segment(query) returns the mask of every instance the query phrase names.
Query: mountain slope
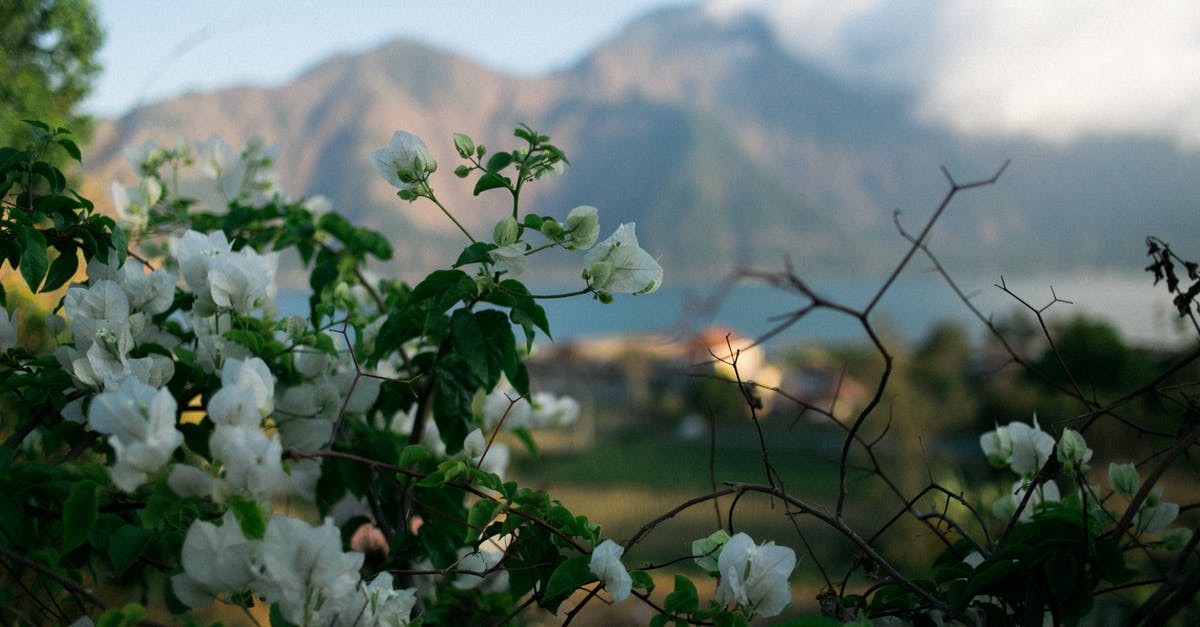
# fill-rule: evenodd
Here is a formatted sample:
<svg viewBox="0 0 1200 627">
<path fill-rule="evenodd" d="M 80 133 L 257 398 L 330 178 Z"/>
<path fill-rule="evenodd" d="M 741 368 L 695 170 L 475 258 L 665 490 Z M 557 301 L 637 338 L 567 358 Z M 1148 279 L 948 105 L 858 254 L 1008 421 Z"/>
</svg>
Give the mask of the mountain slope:
<svg viewBox="0 0 1200 627">
<path fill-rule="evenodd" d="M 473 199 L 468 186 L 454 178 L 451 133 L 459 130 L 492 147 L 514 146 L 509 131 L 522 121 L 550 135 L 573 161 L 568 175 L 539 183 L 528 196 L 532 210 L 561 217 L 578 204 L 597 205 L 606 233 L 621 221 L 636 221 L 643 246 L 659 255 L 672 281 L 710 280 L 743 263 L 778 267 L 784 254 L 810 276 L 878 273 L 896 262 L 906 246 L 893 224 L 894 209 L 907 229 L 917 230 L 947 189 L 941 164 L 962 181 L 990 176 L 1006 158 L 1014 162 L 998 184 L 960 197 L 935 232 L 934 245 L 951 268 L 990 273 L 1101 268 L 1135 270 L 1142 266 L 1142 238 L 1148 233 L 1164 234 L 1185 249 L 1200 236 L 1194 214 L 1200 191 L 1193 181 L 1200 157 L 1159 142 L 1120 138 L 1094 139 L 1060 147 L 1016 138 L 999 141 L 970 140 L 910 121 L 907 95 L 847 85 L 788 55 L 754 17 L 715 23 L 697 9 L 682 8 L 650 14 L 571 69 L 536 80 L 508 77 L 454 55 L 401 41 L 359 55 L 335 57 L 277 89 L 238 88 L 151 105 L 101 125 L 85 159 L 93 180 L 133 179 L 120 150 L 149 136 L 168 143 L 179 133 L 218 133 L 235 145 L 256 134 L 283 143 L 278 162 L 285 190 L 331 197 L 335 209 L 392 234 L 399 252 L 396 270 L 409 276 L 453 259 L 460 238 L 438 211 L 423 203 L 403 204 L 374 172 L 367 157 L 400 128 L 424 137 L 441 164 L 434 181 L 439 195 L 471 230 L 485 234 L 508 207 L 499 192 Z M 579 270 L 567 268 L 554 278 L 571 281 Z"/>
</svg>

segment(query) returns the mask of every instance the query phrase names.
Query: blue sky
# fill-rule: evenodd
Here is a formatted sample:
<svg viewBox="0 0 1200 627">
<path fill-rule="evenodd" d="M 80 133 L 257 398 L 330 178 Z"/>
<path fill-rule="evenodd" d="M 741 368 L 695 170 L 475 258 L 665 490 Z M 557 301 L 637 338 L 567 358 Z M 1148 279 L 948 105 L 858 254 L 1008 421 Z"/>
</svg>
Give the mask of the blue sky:
<svg viewBox="0 0 1200 627">
<path fill-rule="evenodd" d="M 243 0 L 237 1 L 97 0 L 96 4 L 108 39 L 99 57 L 104 69 L 86 106 L 91 113 L 104 116 L 118 115 L 133 107 L 184 93 L 238 84 L 279 85 L 328 55 L 364 50 L 399 36 L 456 51 L 501 70 L 523 74 L 538 74 L 568 65 L 636 18 L 658 7 L 694 4 L 696 0 L 529 0 L 517 2 L 469 0 L 351 0 L 343 3 L 326 0 Z"/>
</svg>

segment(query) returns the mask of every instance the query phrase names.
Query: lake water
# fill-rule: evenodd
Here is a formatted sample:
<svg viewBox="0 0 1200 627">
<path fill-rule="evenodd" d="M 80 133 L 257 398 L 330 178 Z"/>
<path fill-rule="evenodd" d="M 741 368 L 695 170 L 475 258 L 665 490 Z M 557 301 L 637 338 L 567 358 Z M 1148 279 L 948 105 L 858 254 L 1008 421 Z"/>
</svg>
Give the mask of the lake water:
<svg viewBox="0 0 1200 627">
<path fill-rule="evenodd" d="M 605 306 L 587 297 L 542 300 L 556 340 L 630 333 L 660 333 L 675 336 L 713 323 L 755 338 L 776 326 L 779 319 L 809 303 L 799 295 L 748 282 L 725 292 L 723 297 L 713 291 L 666 287 L 653 294 L 640 296 L 616 295 L 614 302 Z M 1072 303 L 1055 303 L 1044 314 L 1053 320 L 1084 314 L 1109 321 L 1118 327 L 1126 341 L 1144 345 L 1171 346 L 1194 340 L 1187 327 L 1181 325 L 1164 285 L 1152 286 L 1152 276 L 1107 274 L 1051 277 L 1005 277 L 1006 286 L 1031 305 L 1041 308 L 1052 302 L 1052 293 Z M 908 341 L 918 340 L 935 322 L 954 320 L 980 339 L 985 329 L 937 274 L 909 273 L 903 274 L 882 298 L 871 317 L 872 324 Z M 841 343 L 867 340 L 856 318 L 829 311 L 814 312 L 778 336 L 773 345 L 807 342 Z M 955 279 L 982 313 L 1000 318 L 1022 308 L 1014 298 L 993 285 L 1001 281 L 998 277 Z M 861 310 L 877 292 L 883 280 L 858 278 L 813 283 L 814 289 L 824 298 Z M 307 294 L 291 292 L 281 295 L 280 306 L 283 313 L 305 314 Z M 1026 311 L 1022 314 L 1032 322 L 1033 316 Z"/>
<path fill-rule="evenodd" d="M 587 298 L 543 302 L 557 339 L 635 331 L 659 331 L 670 334 L 678 330 L 716 323 L 755 337 L 775 328 L 781 318 L 809 304 L 802 296 L 760 285 L 745 284 L 728 291 L 722 299 L 714 292 L 666 288 L 647 296 L 618 296 L 611 305 L 601 305 Z M 1163 285 L 1153 286 L 1150 275 L 1112 275 L 1093 277 L 1078 277 L 1004 279 L 1007 287 L 1034 307 L 1044 307 L 1057 297 L 1072 303 L 1056 303 L 1043 313 L 1050 320 L 1072 317 L 1081 313 L 1114 323 L 1127 341 L 1156 346 L 1178 345 L 1189 340 L 1188 328 L 1178 324 L 1178 316 Z M 870 318 L 876 328 L 885 327 L 907 340 L 918 340 L 934 323 L 947 320 L 959 322 L 976 337 L 982 337 L 985 328 L 938 275 L 902 276 L 885 294 Z M 824 309 L 810 314 L 777 337 L 776 343 L 813 341 L 836 342 L 866 340 L 857 318 Z M 1002 317 L 1023 308 L 1014 298 L 995 286 L 998 278 L 957 280 L 974 305 L 986 316 Z M 883 279 L 830 281 L 813 285 L 819 296 L 856 309 L 864 308 L 880 289 Z M 1026 311 L 1024 315 L 1032 321 L 1034 316 Z"/>
</svg>

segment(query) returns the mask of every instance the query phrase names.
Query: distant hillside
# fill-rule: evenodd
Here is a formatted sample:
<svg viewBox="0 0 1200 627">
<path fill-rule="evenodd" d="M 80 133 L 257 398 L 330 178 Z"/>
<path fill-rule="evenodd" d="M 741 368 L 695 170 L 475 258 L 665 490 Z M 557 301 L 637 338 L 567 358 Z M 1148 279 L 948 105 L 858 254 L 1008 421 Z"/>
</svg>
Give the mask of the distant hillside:
<svg viewBox="0 0 1200 627">
<path fill-rule="evenodd" d="M 785 53 L 765 26 L 751 18 L 717 24 L 688 7 L 651 14 L 568 71 L 534 80 L 501 75 L 458 56 L 401 41 L 362 54 L 332 58 L 279 89 L 242 88 L 189 96 L 149 106 L 101 124 L 85 159 L 92 180 L 133 179 L 121 150 L 150 136 L 167 143 L 183 132 L 191 140 L 218 133 L 235 145 L 254 135 L 283 143 L 278 165 L 286 190 L 327 195 L 337 210 L 392 234 L 399 250 L 398 271 L 446 263 L 459 239 L 437 211 L 422 203 L 401 204 L 369 165 L 368 156 L 400 128 L 423 136 L 443 166 L 434 179 L 439 193 L 470 227 L 486 233 L 505 209 L 499 194 L 485 207 L 451 174 L 456 158 L 449 136 L 460 130 L 491 146 L 510 146 L 509 131 L 521 121 L 551 135 L 574 164 L 566 176 L 539 185 L 531 197 L 537 212 L 559 215 L 584 202 L 600 207 L 604 231 L 634 219 L 644 246 L 660 255 L 671 282 L 711 279 L 744 262 L 778 268 L 784 254 L 811 277 L 876 273 L 892 265 L 905 247 L 892 222 L 895 209 L 906 227 L 916 230 L 946 189 L 941 164 L 962 181 L 988 176 L 1007 158 L 1013 163 L 997 186 L 963 195 L 934 234 L 934 245 L 948 265 L 962 271 L 1047 272 L 1102 268 L 1135 271 L 1143 265 L 1142 239 L 1149 233 L 1162 235 L 1186 250 L 1200 240 L 1199 154 L 1179 152 L 1167 143 L 1110 137 L 1057 146 L 1014 138 L 1003 141 L 967 140 L 910 120 L 906 94 L 845 85 Z"/>
</svg>

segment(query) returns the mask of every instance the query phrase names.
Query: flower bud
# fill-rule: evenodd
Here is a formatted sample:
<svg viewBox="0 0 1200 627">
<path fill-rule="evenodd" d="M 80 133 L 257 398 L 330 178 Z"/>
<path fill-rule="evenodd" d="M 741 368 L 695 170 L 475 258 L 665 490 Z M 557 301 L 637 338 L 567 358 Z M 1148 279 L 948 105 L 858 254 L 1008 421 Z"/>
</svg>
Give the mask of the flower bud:
<svg viewBox="0 0 1200 627">
<path fill-rule="evenodd" d="M 610 282 L 615 269 L 613 263 L 606 261 L 594 261 L 588 269 L 588 277 L 591 285 L 598 288 L 605 286 Z"/>
<path fill-rule="evenodd" d="M 544 219 L 539 229 L 542 234 L 549 239 L 557 241 L 562 238 L 563 230 L 562 225 L 554 219 Z"/>
<path fill-rule="evenodd" d="M 520 227 L 516 219 L 510 215 L 506 215 L 494 226 L 493 236 L 494 242 L 498 245 L 503 247 L 514 243 L 518 240 L 520 233 Z"/>
<path fill-rule="evenodd" d="M 571 240 L 567 247 L 573 250 L 589 249 L 596 243 L 599 234 L 598 211 L 594 206 L 578 206 L 570 212 L 566 221 L 566 231 L 571 234 Z"/>
<path fill-rule="evenodd" d="M 1093 452 L 1087 445 L 1082 435 L 1074 430 L 1067 428 L 1063 432 L 1058 443 L 1057 454 L 1058 460 L 1063 463 L 1069 472 L 1073 472 L 1091 459 Z"/>
</svg>

